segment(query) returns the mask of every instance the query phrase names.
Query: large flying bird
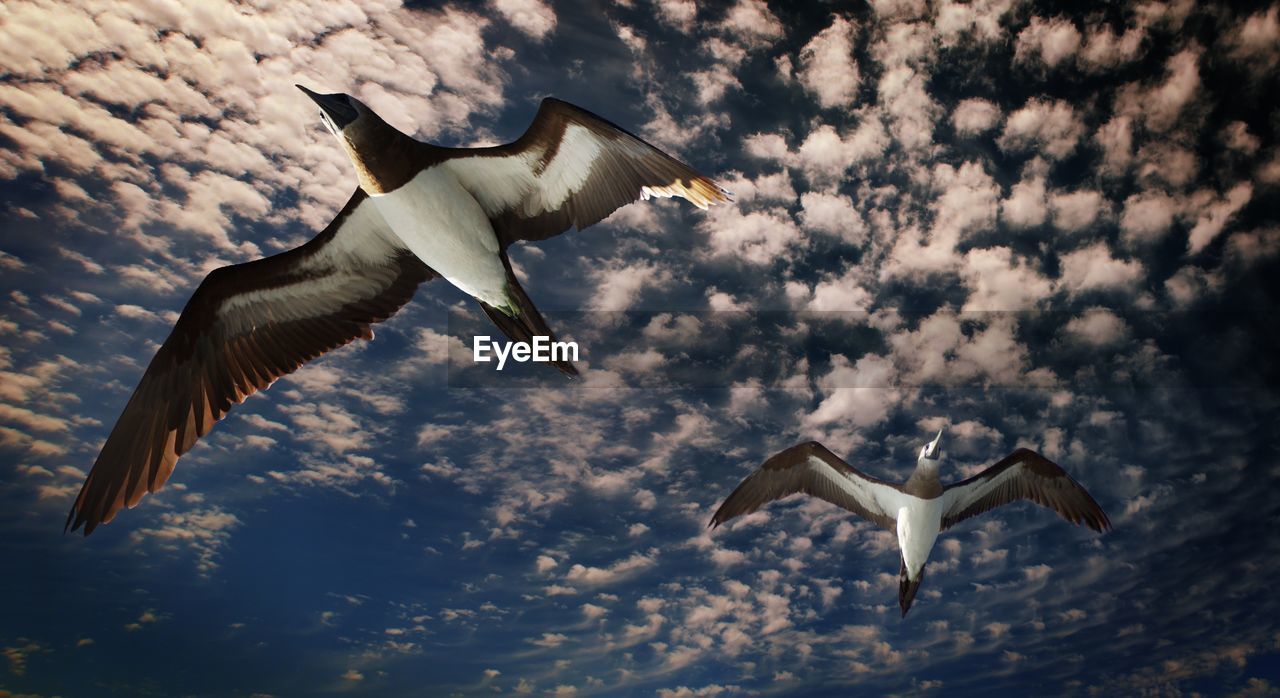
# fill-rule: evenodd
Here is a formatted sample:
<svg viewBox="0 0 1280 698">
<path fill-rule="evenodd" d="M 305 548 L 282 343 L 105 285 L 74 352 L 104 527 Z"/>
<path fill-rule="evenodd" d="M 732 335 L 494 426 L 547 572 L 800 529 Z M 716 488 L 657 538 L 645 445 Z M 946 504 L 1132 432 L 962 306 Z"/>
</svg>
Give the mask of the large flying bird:
<svg viewBox="0 0 1280 698">
<path fill-rule="evenodd" d="M 493 147 L 452 148 L 423 143 L 393 128 L 359 100 L 346 94 L 318 94 L 299 86 L 320 108 L 322 122 L 338 140 L 354 166 L 359 185 L 333 221 L 312 240 L 295 249 L 263 259 L 216 269 L 196 289 L 169 336 L 155 355 L 105 443 L 68 515 L 66 529 L 90 532 L 165 483 L 179 458 L 238 402 L 322 354 L 359 338 L 372 339 L 370 325 L 387 319 L 409 301 L 421 282 L 440 276 L 478 300 L 485 313 L 514 342 L 554 336 L 513 273 L 506 250 L 515 242 L 543 240 L 573 227 L 581 229 L 598 222 L 623 205 L 651 196 L 684 198 L 700 208 L 730 200 L 728 193 L 709 179 L 619 127 L 583 109 L 556 99 L 545 98 L 527 131 L 512 143 Z M 570 376 L 578 373 L 571 362 L 559 361 L 555 366 Z"/>
</svg>

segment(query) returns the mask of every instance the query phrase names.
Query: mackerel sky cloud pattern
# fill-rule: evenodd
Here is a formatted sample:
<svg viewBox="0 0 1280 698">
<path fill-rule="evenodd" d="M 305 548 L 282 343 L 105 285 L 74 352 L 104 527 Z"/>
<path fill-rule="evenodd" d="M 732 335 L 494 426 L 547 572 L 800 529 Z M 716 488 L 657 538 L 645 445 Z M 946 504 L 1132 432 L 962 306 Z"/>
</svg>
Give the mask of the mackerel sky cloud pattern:
<svg viewBox="0 0 1280 698">
<path fill-rule="evenodd" d="M 1280 11 L 1274 3 L 1142 2 L 1065 10 L 1006 0 L 833 4 L 818 9 L 748 0 L 713 6 L 679 0 L 625 0 L 594 9 L 555 1 L 198 3 L 8 1 L 0 11 L 0 552 L 3 558 L 0 695 L 288 695 L 343 690 L 364 694 L 827 695 L 910 693 L 1266 693 L 1280 687 L 1276 536 L 1277 274 L 1280 270 L 1280 127 L 1271 104 L 1280 65 Z M 376 335 L 305 367 L 244 404 L 185 457 L 166 488 L 87 539 L 60 535 L 65 512 L 135 382 L 204 273 L 298 245 L 326 224 L 351 193 L 354 172 L 295 83 L 354 94 L 400 130 L 437 143 L 470 147 L 511 141 L 550 94 L 603 115 L 725 184 L 737 202 L 705 213 L 665 200 L 624 208 L 599 226 L 511 250 L 514 269 L 550 320 L 583 346 L 580 385 L 461 383 L 453 365 L 471 351 L 450 316 L 470 312 L 466 296 L 443 284 L 426 288 Z M 910 616 L 898 620 L 893 537 L 819 500 L 789 499 L 708 532 L 710 512 L 770 453 L 815 438 L 865 471 L 904 479 L 922 442 L 947 428 L 946 481 L 969 476 L 1019 446 L 1035 448 L 1073 474 L 1111 515 L 1115 531 L 1099 539 L 1027 504 L 957 526 L 940 537 Z"/>
</svg>

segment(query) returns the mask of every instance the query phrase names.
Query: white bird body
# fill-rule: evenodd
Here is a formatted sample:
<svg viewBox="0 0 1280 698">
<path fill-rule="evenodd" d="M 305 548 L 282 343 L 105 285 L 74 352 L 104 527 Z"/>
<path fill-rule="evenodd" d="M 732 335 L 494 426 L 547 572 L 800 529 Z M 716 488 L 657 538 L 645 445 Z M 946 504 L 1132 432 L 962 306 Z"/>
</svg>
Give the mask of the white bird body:
<svg viewBox="0 0 1280 698">
<path fill-rule="evenodd" d="M 835 483 L 851 497 L 859 500 L 872 499 L 880 511 L 895 513 L 897 538 L 909 575 L 914 579 L 918 577 L 938 536 L 943 509 L 942 498 L 922 498 L 898 489 L 874 483 L 847 473 L 840 473 Z M 810 455 L 808 464 L 810 469 L 816 472 L 828 471 L 831 467 L 819 457 Z M 918 464 L 916 474 L 929 471 L 928 467 Z M 933 466 L 932 473 L 936 479 L 937 468 Z"/>
<path fill-rule="evenodd" d="M 512 306 L 507 291 L 507 274 L 500 255 L 499 242 L 488 217 L 477 200 L 467 191 L 448 166 L 423 169 L 407 183 L 391 192 L 371 195 L 371 199 L 387 224 L 408 250 L 460 290 L 494 307 L 507 309 Z"/>
<path fill-rule="evenodd" d="M 902 498 L 907 501 L 898 509 L 897 520 L 897 536 L 902 556 L 909 578 L 913 580 L 919 579 L 929 555 L 939 535 L 943 510 L 941 498 L 923 499 L 903 493 Z"/>
</svg>

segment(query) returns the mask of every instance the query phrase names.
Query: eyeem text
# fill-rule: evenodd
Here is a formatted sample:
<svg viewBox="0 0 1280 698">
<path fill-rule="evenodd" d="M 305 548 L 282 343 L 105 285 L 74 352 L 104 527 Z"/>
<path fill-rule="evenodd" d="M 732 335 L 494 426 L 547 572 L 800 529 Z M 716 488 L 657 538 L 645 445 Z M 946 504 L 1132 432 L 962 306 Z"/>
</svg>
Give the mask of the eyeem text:
<svg viewBox="0 0 1280 698">
<path fill-rule="evenodd" d="M 549 336 L 535 335 L 531 343 L 525 342 L 495 341 L 489 336 L 474 336 L 473 341 L 473 360 L 478 363 L 492 361 L 496 356 L 497 362 L 496 370 L 502 371 L 508 359 L 522 363 L 530 361 L 544 363 L 564 361 L 576 362 L 578 358 L 578 346 L 576 342 L 552 341 Z"/>
</svg>

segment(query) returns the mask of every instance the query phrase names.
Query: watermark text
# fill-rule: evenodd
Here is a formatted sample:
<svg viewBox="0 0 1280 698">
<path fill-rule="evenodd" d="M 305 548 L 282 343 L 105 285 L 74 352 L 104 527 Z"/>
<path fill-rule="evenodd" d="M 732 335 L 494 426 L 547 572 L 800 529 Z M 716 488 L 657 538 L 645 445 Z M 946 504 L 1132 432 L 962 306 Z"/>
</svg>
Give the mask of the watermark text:
<svg viewBox="0 0 1280 698">
<path fill-rule="evenodd" d="M 477 363 L 490 363 L 496 358 L 497 363 L 496 370 L 501 371 L 509 359 L 519 363 L 531 362 L 542 363 L 551 363 L 563 361 L 576 362 L 580 351 L 576 342 L 553 341 L 549 336 L 535 335 L 530 342 L 495 341 L 488 335 L 473 336 L 473 360 Z"/>
</svg>

